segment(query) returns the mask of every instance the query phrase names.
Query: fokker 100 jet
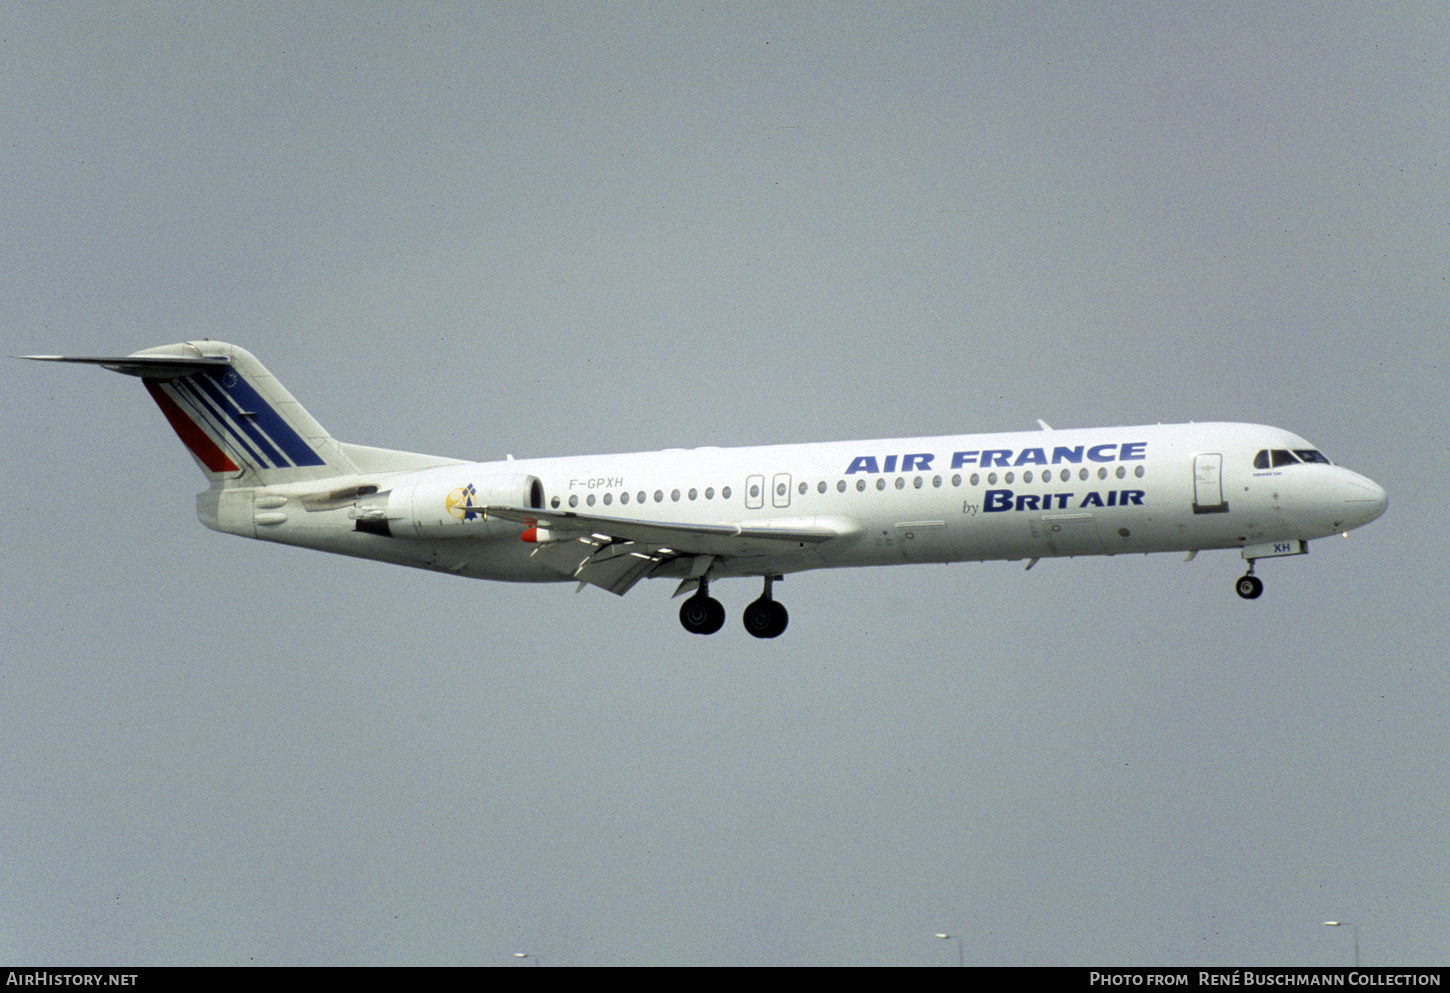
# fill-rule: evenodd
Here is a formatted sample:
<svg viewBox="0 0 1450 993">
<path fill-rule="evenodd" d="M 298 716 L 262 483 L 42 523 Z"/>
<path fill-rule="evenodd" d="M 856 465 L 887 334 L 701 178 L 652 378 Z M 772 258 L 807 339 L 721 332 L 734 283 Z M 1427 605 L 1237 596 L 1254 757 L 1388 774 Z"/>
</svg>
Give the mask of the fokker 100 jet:
<svg viewBox="0 0 1450 993">
<path fill-rule="evenodd" d="M 94 364 L 139 378 L 211 483 L 196 499 L 201 522 L 216 531 L 482 579 L 531 582 L 576 581 L 622 595 L 646 577 L 677 579 L 681 624 L 693 634 L 714 634 L 725 622 L 725 609 L 709 593 L 712 581 L 730 577 L 759 577 L 765 589 L 743 612 L 748 633 L 770 639 L 784 632 L 789 615 L 773 595 L 772 582 L 803 570 L 896 564 L 1028 559 L 1028 567 L 1048 557 L 1238 549 L 1248 565 L 1235 590 L 1251 601 L 1264 589 L 1253 568 L 1257 559 L 1304 554 L 1311 540 L 1366 525 L 1386 511 L 1386 492 L 1367 477 L 1334 464 L 1308 441 L 1280 428 L 1238 422 L 1052 430 L 1004 433 L 472 462 L 345 443 L 332 438 L 251 353 L 234 345 L 207 340 L 163 346 L 122 357 L 27 356 L 34 359 Z"/>
</svg>

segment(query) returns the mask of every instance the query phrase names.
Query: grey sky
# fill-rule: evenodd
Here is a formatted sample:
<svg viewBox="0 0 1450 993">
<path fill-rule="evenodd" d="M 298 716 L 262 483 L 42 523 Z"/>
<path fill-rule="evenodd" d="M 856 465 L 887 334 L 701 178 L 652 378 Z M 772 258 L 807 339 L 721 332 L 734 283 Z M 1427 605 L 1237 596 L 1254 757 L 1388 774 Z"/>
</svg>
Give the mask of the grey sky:
<svg viewBox="0 0 1450 993">
<path fill-rule="evenodd" d="M 795 575 L 777 589 L 793 620 L 778 642 L 749 639 L 735 617 L 757 584 L 718 583 L 732 621 L 709 640 L 682 632 L 665 582 L 628 595 L 475 583 L 223 537 L 196 523 L 193 496 L 205 481 L 136 382 L 93 370 L 8 363 L 7 390 L 0 780 L 0 960 L 42 964 L 515 964 L 520 950 L 551 964 L 952 964 L 956 953 L 933 932 L 962 933 L 968 964 L 1348 964 L 1351 937 L 1318 922 L 1356 920 L 1365 964 L 1444 964 L 1448 959 L 1446 607 L 1442 515 L 1450 255 L 1450 18 L 1441 4 L 1127 4 L 1005 5 L 222 5 L 40 6 L 0 13 L 5 352 L 117 353 L 207 335 L 247 346 L 338 438 L 474 458 L 1029 428 L 1230 418 L 1285 426 L 1387 487 L 1392 507 L 1380 522 L 1259 570 L 1268 591 L 1250 604 L 1231 592 L 1243 563 L 1231 553 L 932 567 Z"/>
</svg>

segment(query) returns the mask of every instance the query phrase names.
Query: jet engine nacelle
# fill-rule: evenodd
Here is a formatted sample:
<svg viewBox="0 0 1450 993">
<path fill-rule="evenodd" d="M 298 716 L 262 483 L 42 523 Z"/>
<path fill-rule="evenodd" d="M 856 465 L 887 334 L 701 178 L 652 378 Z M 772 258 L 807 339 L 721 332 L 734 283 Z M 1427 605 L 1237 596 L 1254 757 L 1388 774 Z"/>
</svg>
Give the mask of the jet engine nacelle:
<svg viewBox="0 0 1450 993">
<path fill-rule="evenodd" d="M 505 474 L 481 476 L 464 468 L 448 467 L 402 477 L 389 490 L 357 498 L 354 510 L 357 531 L 399 538 L 477 538 L 512 533 L 520 527 L 517 523 L 485 518 L 483 508 L 490 506 L 517 508 L 543 508 L 543 485 L 537 477 L 524 474 Z"/>
</svg>

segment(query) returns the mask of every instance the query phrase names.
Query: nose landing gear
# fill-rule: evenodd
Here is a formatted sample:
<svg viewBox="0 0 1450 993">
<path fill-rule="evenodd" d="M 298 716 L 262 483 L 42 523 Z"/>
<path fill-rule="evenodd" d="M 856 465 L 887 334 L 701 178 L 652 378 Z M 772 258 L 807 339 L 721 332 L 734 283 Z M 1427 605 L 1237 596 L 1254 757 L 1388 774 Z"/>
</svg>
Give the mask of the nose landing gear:
<svg viewBox="0 0 1450 993">
<path fill-rule="evenodd" d="M 1253 564 L 1251 559 L 1248 573 L 1238 579 L 1235 588 L 1238 595 L 1242 598 L 1249 600 L 1256 599 L 1262 594 L 1264 586 L 1263 582 L 1253 574 Z"/>
</svg>

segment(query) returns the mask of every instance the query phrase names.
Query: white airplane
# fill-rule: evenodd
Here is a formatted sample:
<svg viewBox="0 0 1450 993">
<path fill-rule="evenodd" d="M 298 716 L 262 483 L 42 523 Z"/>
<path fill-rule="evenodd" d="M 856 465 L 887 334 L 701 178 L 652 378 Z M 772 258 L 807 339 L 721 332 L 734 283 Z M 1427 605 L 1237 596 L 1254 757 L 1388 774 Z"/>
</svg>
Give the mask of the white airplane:
<svg viewBox="0 0 1450 993">
<path fill-rule="evenodd" d="M 749 576 L 764 579 L 764 592 L 744 610 L 744 627 L 755 637 L 774 638 L 785 630 L 789 615 L 772 594 L 772 582 L 803 570 L 912 563 L 1027 559 L 1029 569 L 1042 558 L 1201 550 L 1237 548 L 1249 567 L 1235 585 L 1241 598 L 1256 599 L 1264 587 L 1253 571 L 1257 559 L 1305 554 L 1308 541 L 1362 526 L 1384 513 L 1388 496 L 1376 482 L 1331 462 L 1306 440 L 1282 429 L 1252 424 L 1212 423 L 1054 430 L 1040 420 L 1041 431 L 472 462 L 350 444 L 333 439 L 251 353 L 234 345 L 206 340 L 159 347 L 122 357 L 25 356 L 31 359 L 92 364 L 139 377 L 212 484 L 196 498 L 201 522 L 216 531 L 477 578 L 526 582 L 575 581 L 623 595 L 643 578 L 677 578 L 681 624 L 691 633 L 712 634 L 724 624 L 725 610 L 708 592 L 714 579 Z"/>
</svg>

